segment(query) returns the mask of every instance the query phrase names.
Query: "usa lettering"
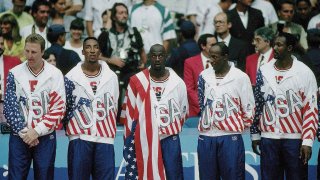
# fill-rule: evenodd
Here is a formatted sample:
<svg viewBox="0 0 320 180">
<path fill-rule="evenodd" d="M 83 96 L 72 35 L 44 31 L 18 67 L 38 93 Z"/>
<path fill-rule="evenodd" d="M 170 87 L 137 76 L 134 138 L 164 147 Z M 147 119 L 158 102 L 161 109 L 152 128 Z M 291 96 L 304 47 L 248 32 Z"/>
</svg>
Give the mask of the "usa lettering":
<svg viewBox="0 0 320 180">
<path fill-rule="evenodd" d="M 106 93 L 101 97 L 95 98 L 91 103 L 91 107 L 87 107 L 85 104 L 81 105 L 79 109 L 75 110 L 73 114 L 79 125 L 82 129 L 84 129 L 91 128 L 96 122 L 105 120 L 106 118 L 107 117 L 111 115 L 111 112 L 116 112 L 116 105 L 110 93 Z"/>
<path fill-rule="evenodd" d="M 49 102 L 49 95 L 47 91 L 43 91 L 39 94 L 32 94 L 32 96 L 27 101 L 25 105 L 24 106 L 23 102 L 20 102 L 20 110 L 24 117 L 28 117 L 29 113 L 31 112 L 30 116 L 31 115 L 33 120 L 40 119 L 43 115 L 47 114 L 48 110 Z M 31 104 L 31 106 L 29 106 L 28 102 L 32 103 Z"/>
<path fill-rule="evenodd" d="M 202 127 L 206 129 L 211 127 L 212 123 L 216 121 L 222 121 L 228 118 L 229 117 L 233 114 L 235 114 L 239 112 L 239 109 L 237 105 L 234 101 L 228 94 L 225 94 L 221 97 L 223 98 L 215 98 L 212 103 L 207 105 L 204 110 L 202 114 L 202 118 L 201 123 Z"/>
<path fill-rule="evenodd" d="M 269 101 L 265 104 L 264 111 L 263 116 L 262 114 L 262 119 L 265 125 L 273 125 L 276 121 L 277 117 L 282 118 L 288 117 L 288 116 L 296 111 L 296 109 L 302 109 L 303 105 L 303 104 L 299 96 L 298 96 L 291 90 L 286 90 L 285 95 L 281 94 L 276 96 L 275 99 L 275 105 L 272 105 Z"/>
<path fill-rule="evenodd" d="M 168 126 L 176 120 L 177 120 L 181 119 L 182 113 L 181 115 L 180 107 L 175 101 L 174 99 L 170 99 L 167 104 L 160 104 L 160 105 L 156 107 L 156 112 L 158 116 L 159 114 L 160 120 L 160 127 L 163 128 L 167 127 Z"/>
</svg>

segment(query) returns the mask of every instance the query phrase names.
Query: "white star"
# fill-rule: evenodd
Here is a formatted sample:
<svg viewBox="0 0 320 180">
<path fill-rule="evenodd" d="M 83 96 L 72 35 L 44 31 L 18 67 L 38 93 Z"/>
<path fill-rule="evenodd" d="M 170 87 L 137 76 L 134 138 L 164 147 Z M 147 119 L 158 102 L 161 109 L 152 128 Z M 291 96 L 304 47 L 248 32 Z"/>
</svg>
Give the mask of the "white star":
<svg viewBox="0 0 320 180">
<path fill-rule="evenodd" d="M 135 157 L 133 161 L 136 162 L 136 158 Z"/>
<path fill-rule="evenodd" d="M 131 172 L 130 171 L 129 176 L 133 176 L 133 173 Z"/>
<path fill-rule="evenodd" d="M 124 146 L 124 151 L 126 148 L 126 146 Z"/>
<path fill-rule="evenodd" d="M 129 160 L 131 157 L 129 153 L 128 158 Z"/>
<path fill-rule="evenodd" d="M 135 166 L 133 165 L 132 164 L 131 169 L 135 169 Z"/>
<path fill-rule="evenodd" d="M 131 147 L 130 146 L 129 151 L 132 151 L 134 149 Z"/>
<path fill-rule="evenodd" d="M 131 143 L 134 144 L 134 140 L 132 140 Z"/>
</svg>

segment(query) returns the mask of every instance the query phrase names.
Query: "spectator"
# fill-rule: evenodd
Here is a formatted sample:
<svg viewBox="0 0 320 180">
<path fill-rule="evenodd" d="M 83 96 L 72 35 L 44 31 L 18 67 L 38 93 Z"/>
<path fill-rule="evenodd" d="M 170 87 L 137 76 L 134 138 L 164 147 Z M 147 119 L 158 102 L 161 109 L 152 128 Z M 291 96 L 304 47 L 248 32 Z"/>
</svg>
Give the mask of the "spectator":
<svg viewBox="0 0 320 180">
<path fill-rule="evenodd" d="M 77 16 L 77 12 L 78 14 L 83 8 L 83 4 L 82 0 L 66 0 L 66 5 L 65 14 L 67 15 L 76 17 Z"/>
<path fill-rule="evenodd" d="M 199 109 L 198 86 L 197 86 L 199 75 L 204 69 L 211 68 L 211 64 L 208 62 L 210 61 L 209 56 L 209 50 L 213 44 L 217 43 L 215 36 L 211 34 L 204 34 L 199 37 L 198 41 L 198 45 L 201 50 L 201 52 L 195 56 L 189 58 L 185 60 L 184 67 L 184 81 L 186 85 L 187 89 L 187 93 L 189 106 L 189 114 L 191 117 L 195 116 L 199 116 L 200 108 Z"/>
<path fill-rule="evenodd" d="M 266 27 L 262 27 L 258 29 L 257 29 L 254 34 L 253 45 L 254 43 L 256 53 L 252 54 L 246 58 L 246 69 L 245 71 L 248 75 L 251 81 L 252 86 L 256 86 L 256 75 L 259 68 L 263 65 L 269 62 L 274 56 L 274 51 L 272 47 L 272 45 L 274 38 L 274 33 L 271 28 Z"/>
<path fill-rule="evenodd" d="M 195 24 L 197 31 L 197 37 L 203 34 L 214 34 L 215 30 L 215 28 L 213 25 L 213 19 L 217 13 L 222 12 L 227 12 L 232 3 L 232 0 L 209 0 L 201 1 L 191 0 L 188 7 L 189 7 L 186 15 L 187 15 L 190 20 Z"/>
<path fill-rule="evenodd" d="M 84 55 L 82 54 L 83 44 L 82 40 L 84 29 L 83 21 L 80 19 L 76 19 L 72 21 L 70 25 L 70 34 L 71 38 L 68 40 L 66 42 L 64 46 L 65 49 L 69 49 L 75 51 L 79 56 L 82 61 L 84 61 Z"/>
<path fill-rule="evenodd" d="M 55 25 L 51 25 L 48 29 L 47 39 L 49 40 L 52 45 L 45 51 L 50 54 L 52 53 L 56 55 L 56 67 L 62 71 L 63 75 L 64 75 L 70 71 L 77 63 L 81 61 L 81 60 L 77 53 L 71 50 L 64 49 L 63 47 L 65 44 L 65 38 L 66 34 L 65 29 L 63 25 L 53 24 Z"/>
<path fill-rule="evenodd" d="M 173 23 L 169 10 L 165 7 L 154 0 L 143 0 L 143 2 L 134 5 L 131 9 L 129 19 L 129 23 L 131 27 L 136 27 L 141 34 L 143 41 L 145 51 L 147 54 L 153 44 L 163 44 L 166 50 L 169 50 L 170 40 L 175 39 L 176 37 L 175 29 Z"/>
<path fill-rule="evenodd" d="M 292 21 L 294 13 L 294 5 L 293 1 L 289 0 L 281 0 L 279 3 L 279 7 L 280 9 L 278 11 L 279 21 L 276 23 L 271 24 L 270 27 L 273 29 L 274 33 L 281 32 L 286 32 L 292 34 L 293 34 L 298 38 L 301 45 L 305 50 L 306 48 L 307 50 L 308 46 L 306 38 L 307 35 L 303 27 L 300 25 L 293 22 Z"/>
<path fill-rule="evenodd" d="M 254 47 L 251 43 L 254 35 L 254 31 L 259 28 L 264 26 L 264 19 L 261 11 L 254 8 L 250 7 L 252 0 L 238 0 L 235 8 L 230 11 L 227 13 L 231 22 L 232 26 L 230 29 L 230 34 L 234 37 L 240 39 L 244 41 L 249 45 L 248 49 L 249 53 L 254 53 Z"/>
<path fill-rule="evenodd" d="M 85 5 L 85 11 L 84 20 L 86 21 L 86 25 L 87 31 L 88 36 L 93 37 L 93 36 L 98 37 L 99 35 L 100 34 L 96 32 L 101 28 L 102 28 L 102 20 L 101 16 L 104 11 L 107 10 L 111 9 L 112 6 L 117 2 L 123 2 L 123 0 L 86 0 Z M 108 30 L 111 26 L 111 21 L 108 21 Z"/>
<path fill-rule="evenodd" d="M 264 18 L 264 22 L 265 26 L 267 26 L 278 21 L 278 17 L 276 11 L 274 7 L 271 3 L 270 1 L 262 0 L 253 0 L 251 7 L 256 9 L 261 10 L 262 14 Z"/>
<path fill-rule="evenodd" d="M 66 10 L 66 0 L 50 0 L 51 4 L 51 17 L 49 20 L 48 24 L 49 26 L 53 24 L 59 24 L 64 25 L 65 28 L 68 33 L 70 29 L 70 23 L 76 18 L 73 16 L 67 15 L 65 14 Z"/>
<path fill-rule="evenodd" d="M 29 13 L 25 12 L 24 11 L 25 6 L 26 2 L 26 0 L 12 0 L 13 6 L 14 7 L 10 10 L 5 11 L 5 12 L 0 14 L 1 17 L 4 14 L 10 13 L 11 14 L 15 17 L 18 22 L 20 29 L 24 28 L 26 26 L 30 25 L 34 23 L 34 21 L 32 17 Z"/>
<path fill-rule="evenodd" d="M 216 37 L 218 42 L 223 42 L 227 45 L 229 50 L 228 55 L 228 61 L 234 63 L 235 66 L 243 71 L 245 70 L 245 59 L 248 54 L 249 54 L 248 49 L 248 44 L 244 41 L 237 38 L 236 38 L 230 34 L 230 29 L 232 28 L 232 24 L 229 18 L 230 18 L 226 13 L 222 12 L 217 14 L 214 18 L 214 24 L 216 31 Z"/>
<path fill-rule="evenodd" d="M 0 24 L 4 39 L 4 46 L 5 48 L 4 55 L 15 56 L 19 57 L 21 61 L 24 61 L 25 60 L 24 51 L 24 45 L 25 47 L 24 39 L 20 36 L 19 31 L 19 27 L 18 23 L 13 15 L 9 14 L 4 14 L 0 19 Z"/>
<path fill-rule="evenodd" d="M 2 71 L 0 71 L 0 123 L 5 122 L 6 122 L 6 118 L 4 117 L 3 110 L 4 92 L 5 92 L 7 77 L 9 73 L 9 70 L 18 65 L 21 63 L 20 59 L 16 57 L 9 56 L 3 55 L 3 54 L 5 50 L 4 43 L 4 39 L 3 35 L 0 30 L 0 69 L 2 69 Z"/>
<path fill-rule="evenodd" d="M 46 43 L 45 48 L 47 48 L 51 45 L 50 44 L 47 40 L 47 36 L 46 38 L 47 32 L 47 26 L 50 10 L 50 4 L 48 1 L 40 0 L 35 0 L 33 4 L 32 5 L 31 12 L 35 23 L 31 25 L 26 26 L 20 30 L 20 35 L 24 38 L 33 33 L 35 33 L 39 34 L 44 38 Z"/>
<path fill-rule="evenodd" d="M 49 53 L 45 52 L 43 56 L 43 60 L 44 59 L 50 64 L 56 66 L 56 58 L 55 54 L 51 53 L 50 55 Z"/>
<path fill-rule="evenodd" d="M 194 24 L 190 21 L 183 21 L 180 26 L 180 33 L 181 41 L 182 41 L 179 47 L 174 49 L 173 50 L 170 57 L 167 61 L 166 66 L 170 67 L 177 73 L 179 77 L 183 78 L 184 70 L 184 63 L 187 58 L 194 56 L 200 53 L 200 51 L 199 47 L 194 39 L 195 38 L 196 30 Z"/>
<path fill-rule="evenodd" d="M 311 4 L 309 0 L 298 0 L 294 3 L 296 4 L 295 8 L 296 6 L 295 14 L 294 14 L 292 22 L 299 24 L 305 29 L 303 30 L 307 30 L 307 27 L 309 22 L 312 17 L 316 15 L 316 11 L 312 10 L 312 8 Z"/>
<path fill-rule="evenodd" d="M 315 29 L 320 29 L 320 13 L 318 13 L 318 14 L 311 18 L 308 24 L 308 25 L 307 29 L 310 30 L 308 29 L 313 29 L 317 28 Z"/>
</svg>

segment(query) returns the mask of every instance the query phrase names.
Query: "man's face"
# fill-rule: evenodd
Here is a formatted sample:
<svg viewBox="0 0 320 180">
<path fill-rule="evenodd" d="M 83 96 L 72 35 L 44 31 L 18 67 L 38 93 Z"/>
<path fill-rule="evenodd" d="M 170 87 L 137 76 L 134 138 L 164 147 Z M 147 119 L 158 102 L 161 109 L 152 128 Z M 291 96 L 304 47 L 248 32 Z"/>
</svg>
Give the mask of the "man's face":
<svg viewBox="0 0 320 180">
<path fill-rule="evenodd" d="M 311 7 L 304 1 L 300 1 L 297 5 L 297 13 L 299 16 L 300 17 L 303 19 L 307 18 L 309 14 L 311 11 Z"/>
<path fill-rule="evenodd" d="M 270 45 L 269 41 L 265 40 L 260 36 L 258 35 L 254 35 L 254 38 L 252 43 L 255 47 L 255 50 L 260 53 L 264 53 L 266 49 L 267 50 L 270 46 Z"/>
<path fill-rule="evenodd" d="M 289 52 L 288 53 L 289 49 L 291 52 L 291 47 L 287 48 L 289 47 L 287 46 L 285 37 L 280 36 L 275 39 L 274 48 L 274 58 L 278 60 L 280 60 L 284 59 L 284 58 Z"/>
<path fill-rule="evenodd" d="M 166 54 L 165 50 L 163 46 L 153 46 L 150 51 L 149 53 L 149 57 L 151 64 L 151 69 L 158 71 L 165 69 Z"/>
<path fill-rule="evenodd" d="M 225 65 L 226 62 L 227 64 L 227 56 L 221 54 L 221 50 L 219 46 L 215 45 L 216 46 L 211 47 L 209 51 L 209 54 L 210 62 L 213 68 L 216 72 L 221 72 L 221 71 Z"/>
<path fill-rule="evenodd" d="M 66 5 L 66 0 L 58 0 L 54 5 L 53 3 L 53 8 L 54 8 L 56 12 L 62 15 L 65 13 Z"/>
<path fill-rule="evenodd" d="M 93 63 L 97 63 L 99 59 L 100 53 L 100 49 L 97 41 L 93 39 L 89 39 L 84 43 L 82 53 L 85 57 L 85 62 Z"/>
<path fill-rule="evenodd" d="M 21 15 L 24 10 L 26 2 L 25 0 L 13 0 L 13 13 L 19 16 Z"/>
<path fill-rule="evenodd" d="M 205 46 L 202 45 L 203 51 L 205 54 L 209 54 L 209 51 L 213 44 L 214 44 L 218 41 L 215 40 L 217 39 L 213 37 L 209 37 L 208 39 L 207 37 L 207 42 Z"/>
<path fill-rule="evenodd" d="M 116 8 L 115 21 L 117 24 L 122 25 L 126 25 L 127 23 L 128 17 L 128 13 L 127 9 L 123 6 L 117 6 Z"/>
<path fill-rule="evenodd" d="M 294 14 L 294 6 L 292 4 L 288 4 L 284 3 L 286 4 L 282 4 L 281 8 L 278 12 L 279 19 L 282 20 L 286 21 L 287 22 L 291 22 Z"/>
<path fill-rule="evenodd" d="M 28 64 L 31 68 L 36 67 L 40 66 L 39 65 L 42 61 L 42 57 L 44 52 L 41 49 L 41 45 L 39 43 L 35 43 L 27 42 L 25 45 L 25 47 L 24 52 L 28 62 Z"/>
<path fill-rule="evenodd" d="M 39 8 L 37 12 L 33 13 L 33 16 L 35 21 L 38 26 L 45 27 L 47 24 L 49 16 L 50 10 L 50 8 L 48 6 L 42 5 L 40 6 L 39 7 Z"/>
<path fill-rule="evenodd" d="M 217 34 L 223 34 L 229 31 L 229 28 L 231 28 L 231 23 L 229 23 L 227 22 L 227 18 L 226 14 L 219 14 L 215 16 L 214 21 L 215 30 Z"/>
</svg>

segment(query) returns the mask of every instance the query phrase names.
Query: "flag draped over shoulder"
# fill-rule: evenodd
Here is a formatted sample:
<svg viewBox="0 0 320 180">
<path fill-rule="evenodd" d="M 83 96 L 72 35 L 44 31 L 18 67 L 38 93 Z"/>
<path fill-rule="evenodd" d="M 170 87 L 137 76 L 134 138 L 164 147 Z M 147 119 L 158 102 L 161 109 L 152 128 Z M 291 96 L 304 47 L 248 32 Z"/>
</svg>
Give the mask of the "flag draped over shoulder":
<svg viewBox="0 0 320 180">
<path fill-rule="evenodd" d="M 126 162 L 126 170 L 125 179 L 142 179 L 146 180 L 161 179 L 165 179 L 165 174 L 160 143 L 158 126 L 156 121 L 152 121 L 150 91 L 149 70 L 145 68 L 145 70 L 131 77 L 130 80 L 122 108 L 121 117 L 125 125 L 124 139 L 125 138 L 123 155 Z"/>
</svg>

